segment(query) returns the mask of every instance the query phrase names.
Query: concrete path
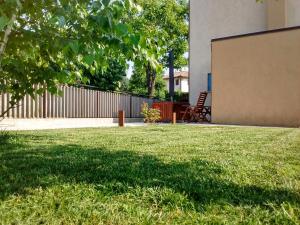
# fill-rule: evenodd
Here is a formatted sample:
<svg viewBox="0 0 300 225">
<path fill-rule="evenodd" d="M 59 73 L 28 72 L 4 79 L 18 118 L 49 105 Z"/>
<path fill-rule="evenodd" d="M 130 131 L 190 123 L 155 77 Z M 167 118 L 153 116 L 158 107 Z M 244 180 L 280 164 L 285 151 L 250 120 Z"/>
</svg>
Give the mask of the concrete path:
<svg viewBox="0 0 300 225">
<path fill-rule="evenodd" d="M 50 118 L 48 119 L 5 119 L 0 122 L 0 130 L 19 130 L 17 131 L 26 130 L 42 130 L 55 129 L 78 128 L 87 128 L 108 127 L 118 127 L 118 119 L 110 118 L 91 118 L 85 119 L 87 118 L 63 119 L 58 119 Z M 127 118 L 125 125 L 128 127 L 142 126 L 146 125 L 142 122 L 142 119 L 131 119 Z"/>
<path fill-rule="evenodd" d="M 113 127 L 118 127 L 118 119 L 110 118 L 75 118 L 61 119 L 49 118 L 47 119 L 6 119 L 0 122 L 0 130 L 15 130 L 19 131 L 24 130 L 41 130 L 58 129 L 81 128 L 90 128 Z M 219 124 L 201 123 L 177 123 L 177 125 L 199 126 L 206 127 L 254 127 L 269 128 L 271 127 L 255 126 L 229 125 Z M 125 125 L 127 127 L 133 127 L 144 126 L 147 125 L 141 121 L 143 120 L 139 118 L 137 119 L 133 119 L 127 118 Z M 159 123 L 158 125 L 164 126 L 165 125 L 170 125 L 170 123 Z"/>
<path fill-rule="evenodd" d="M 243 128 L 241 127 L 246 128 L 290 128 L 288 127 L 279 127 L 277 126 L 278 127 L 272 126 L 274 127 L 270 126 L 260 126 L 256 125 L 258 126 L 250 125 L 238 125 L 230 124 L 232 125 L 228 124 L 220 124 L 204 123 L 177 123 L 180 124 L 192 126 L 196 126 L 213 127 L 238 127 Z"/>
</svg>

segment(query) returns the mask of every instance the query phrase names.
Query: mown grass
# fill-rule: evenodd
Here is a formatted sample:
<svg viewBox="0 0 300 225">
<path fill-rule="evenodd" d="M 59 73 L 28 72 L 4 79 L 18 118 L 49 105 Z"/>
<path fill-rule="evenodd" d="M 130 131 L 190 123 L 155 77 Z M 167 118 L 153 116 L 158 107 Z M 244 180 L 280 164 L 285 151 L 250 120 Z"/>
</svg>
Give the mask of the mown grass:
<svg viewBox="0 0 300 225">
<path fill-rule="evenodd" d="M 300 129 L 213 127 L 179 126 L 153 126 L 121 129 L 117 128 L 43 131 L 10 133 L 0 140 L 0 224 L 207 224 L 300 224 Z"/>
</svg>

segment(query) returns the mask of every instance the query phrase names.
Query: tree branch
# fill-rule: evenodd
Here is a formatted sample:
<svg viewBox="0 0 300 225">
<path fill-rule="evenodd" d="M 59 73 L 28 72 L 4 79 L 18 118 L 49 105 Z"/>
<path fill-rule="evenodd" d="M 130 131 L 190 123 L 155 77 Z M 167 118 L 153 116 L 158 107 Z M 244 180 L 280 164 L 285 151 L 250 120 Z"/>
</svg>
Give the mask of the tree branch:
<svg viewBox="0 0 300 225">
<path fill-rule="evenodd" d="M 12 105 L 8 107 L 5 111 L 0 114 L 0 123 L 3 119 L 4 121 L 5 115 L 6 114 L 12 109 L 21 106 L 19 104 L 15 103 L 12 104 Z"/>
<path fill-rule="evenodd" d="M 8 40 L 9 36 L 11 33 L 13 25 L 16 19 L 16 14 L 13 14 L 11 18 L 10 23 L 7 27 L 4 33 L 3 41 L 1 42 L 0 49 L 0 67 L 1 69 L 1 65 L 2 57 L 4 53 Z"/>
</svg>

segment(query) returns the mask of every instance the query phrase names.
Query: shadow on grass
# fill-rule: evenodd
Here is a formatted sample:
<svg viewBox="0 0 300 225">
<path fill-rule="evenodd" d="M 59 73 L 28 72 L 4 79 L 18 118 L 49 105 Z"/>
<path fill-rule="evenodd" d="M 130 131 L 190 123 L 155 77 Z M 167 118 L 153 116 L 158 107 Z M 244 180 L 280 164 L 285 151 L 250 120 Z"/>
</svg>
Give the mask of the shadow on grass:
<svg viewBox="0 0 300 225">
<path fill-rule="evenodd" d="M 177 192 L 184 193 L 196 204 L 204 206 L 212 202 L 226 203 L 234 205 L 259 205 L 263 206 L 269 203 L 279 204 L 283 202 L 296 203 L 300 201 L 300 194 L 282 189 L 266 189 L 256 186 L 242 186 L 220 178 L 223 171 L 218 165 L 205 161 L 196 160 L 183 163 L 175 162 L 165 163 L 156 157 L 149 155 L 142 155 L 129 151 L 110 151 L 107 149 L 88 149 L 81 146 L 73 145 L 63 145 L 45 149 L 19 150 L 10 151 L 6 149 L 0 150 L 0 198 L 4 199 L 13 194 L 25 195 L 29 189 L 39 187 L 47 187 L 58 184 L 69 183 L 85 183 L 111 187 L 111 193 L 115 194 L 127 192 L 129 187 L 165 187 L 170 188 Z M 14 148 L 10 145 L 10 149 Z"/>
</svg>

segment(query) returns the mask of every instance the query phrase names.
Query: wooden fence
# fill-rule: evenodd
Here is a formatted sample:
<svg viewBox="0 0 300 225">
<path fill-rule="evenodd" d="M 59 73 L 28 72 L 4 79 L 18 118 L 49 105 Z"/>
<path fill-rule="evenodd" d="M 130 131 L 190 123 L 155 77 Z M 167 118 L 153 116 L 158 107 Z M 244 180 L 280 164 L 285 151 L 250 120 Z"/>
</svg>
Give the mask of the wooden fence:
<svg viewBox="0 0 300 225">
<path fill-rule="evenodd" d="M 37 96 L 33 98 L 27 95 L 20 101 L 17 107 L 10 109 L 6 115 L 9 118 L 118 118 L 118 111 L 123 110 L 125 111 L 125 116 L 129 118 L 141 118 L 141 106 L 143 102 L 147 102 L 151 106 L 153 102 L 153 99 L 123 94 L 93 90 L 82 88 L 63 86 L 59 88 L 63 92 L 63 96 L 58 96 L 47 93 L 42 96 Z M 10 98 L 11 98 L 9 94 L 0 94 L 0 114 L 5 111 L 9 106 Z"/>
</svg>

